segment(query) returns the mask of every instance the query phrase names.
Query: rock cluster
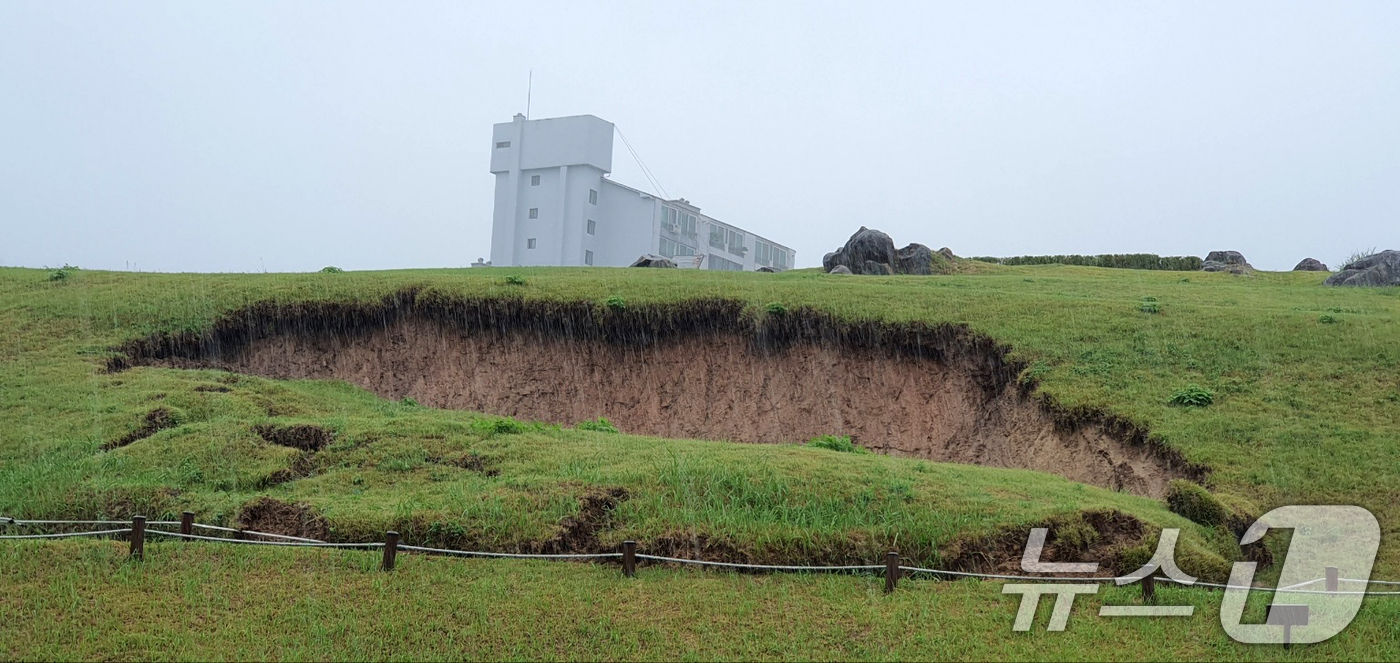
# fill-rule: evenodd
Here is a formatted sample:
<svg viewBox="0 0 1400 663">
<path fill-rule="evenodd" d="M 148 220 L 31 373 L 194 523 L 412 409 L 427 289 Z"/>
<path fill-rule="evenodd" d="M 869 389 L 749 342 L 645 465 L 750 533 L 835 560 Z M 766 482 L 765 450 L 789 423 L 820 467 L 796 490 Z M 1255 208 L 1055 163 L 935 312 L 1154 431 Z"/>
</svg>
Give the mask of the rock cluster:
<svg viewBox="0 0 1400 663">
<path fill-rule="evenodd" d="M 842 247 L 823 257 L 823 269 L 829 273 L 846 273 L 870 275 L 912 274 L 927 275 L 934 273 L 935 261 L 951 260 L 952 251 L 946 248 L 940 250 L 938 260 L 934 256 L 935 252 L 925 245 L 913 243 L 897 251 L 893 240 L 885 233 L 862 226 Z"/>
<path fill-rule="evenodd" d="M 1237 251 L 1212 251 L 1207 256 L 1202 265 L 1202 271 L 1211 272 L 1228 272 L 1234 274 L 1244 274 L 1253 271 L 1252 267 L 1241 253 Z"/>
<path fill-rule="evenodd" d="M 1329 277 L 1324 283 L 1333 286 L 1375 286 L 1400 285 L 1400 251 L 1386 250 L 1355 261 L 1346 265 L 1337 273 Z"/>
</svg>

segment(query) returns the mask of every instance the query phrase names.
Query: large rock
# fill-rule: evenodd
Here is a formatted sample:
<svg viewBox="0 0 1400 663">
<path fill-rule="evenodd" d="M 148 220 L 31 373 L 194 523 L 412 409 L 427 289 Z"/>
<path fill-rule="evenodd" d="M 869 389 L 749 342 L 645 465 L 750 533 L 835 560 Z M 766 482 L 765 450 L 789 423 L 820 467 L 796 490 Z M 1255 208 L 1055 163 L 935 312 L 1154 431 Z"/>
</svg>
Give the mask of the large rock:
<svg viewBox="0 0 1400 663">
<path fill-rule="evenodd" d="M 1252 267 L 1241 253 L 1237 251 L 1211 251 L 1204 260 L 1201 271 L 1210 272 L 1227 272 L 1235 274 L 1243 274 L 1252 271 Z"/>
<path fill-rule="evenodd" d="M 1400 251 L 1387 250 L 1353 262 L 1343 267 L 1341 271 L 1328 278 L 1324 284 L 1335 286 L 1375 286 L 1400 285 Z"/>
<path fill-rule="evenodd" d="M 896 252 L 896 262 L 893 266 L 895 271 L 902 274 L 925 275 L 932 275 L 933 252 L 929 247 L 916 243 L 912 243 Z"/>
<path fill-rule="evenodd" d="M 755 270 L 756 272 L 767 273 L 774 273 L 777 271 L 770 267 L 765 266 L 761 266 Z"/>
<path fill-rule="evenodd" d="M 677 268 L 676 263 L 667 258 L 653 254 L 646 254 L 639 257 L 630 267 L 670 268 Z"/>
<path fill-rule="evenodd" d="M 950 248 L 946 247 L 943 247 L 938 250 L 939 255 L 940 254 L 950 261 L 956 260 L 956 256 Z"/>
<path fill-rule="evenodd" d="M 830 273 L 837 265 L 844 265 L 844 259 L 843 248 L 836 251 L 827 253 L 823 258 L 823 271 Z"/>
<path fill-rule="evenodd" d="M 862 227 L 850 237 L 843 247 L 823 257 L 823 267 L 829 272 L 839 265 L 844 265 L 854 273 L 863 273 L 863 266 L 867 261 L 871 261 L 891 266 L 891 272 L 896 261 L 896 253 L 893 241 L 886 233 Z"/>
<path fill-rule="evenodd" d="M 1323 272 L 1330 271 L 1325 264 L 1313 258 L 1305 258 L 1296 265 L 1292 271 L 1308 271 Z"/>
<path fill-rule="evenodd" d="M 848 268 L 844 265 L 839 264 L 834 267 L 830 269 L 828 273 L 833 274 L 842 274 L 849 275 L 854 273 Z"/>
<path fill-rule="evenodd" d="M 865 275 L 893 275 L 894 271 L 891 265 L 887 263 L 883 263 L 872 260 L 866 260 L 861 266 L 858 273 Z"/>
</svg>

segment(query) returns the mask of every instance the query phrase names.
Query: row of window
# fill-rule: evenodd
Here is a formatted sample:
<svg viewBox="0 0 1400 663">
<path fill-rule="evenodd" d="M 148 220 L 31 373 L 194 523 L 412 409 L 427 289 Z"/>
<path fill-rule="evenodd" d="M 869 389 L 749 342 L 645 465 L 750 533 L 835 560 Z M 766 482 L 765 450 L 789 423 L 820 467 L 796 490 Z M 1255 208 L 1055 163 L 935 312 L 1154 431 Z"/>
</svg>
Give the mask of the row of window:
<svg viewBox="0 0 1400 663">
<path fill-rule="evenodd" d="M 787 269 L 789 256 L 787 251 L 762 240 L 756 240 L 756 254 L 755 259 L 758 264 L 771 266 L 782 269 Z"/>
<path fill-rule="evenodd" d="M 662 228 L 671 232 L 692 237 L 697 237 L 697 215 L 672 207 L 662 205 L 661 222 Z"/>
<path fill-rule="evenodd" d="M 731 253 L 742 256 L 747 252 L 744 233 L 740 232 L 717 225 L 712 225 L 710 230 L 709 245 L 718 248 L 724 248 Z"/>
<path fill-rule="evenodd" d="M 708 258 L 708 269 L 712 270 L 733 271 L 744 271 L 744 266 L 740 263 L 732 261 L 714 254 L 710 254 Z"/>
<path fill-rule="evenodd" d="M 698 255 L 696 248 L 662 237 L 660 240 L 659 250 L 662 256 L 666 257 L 687 256 L 693 256 Z"/>
</svg>

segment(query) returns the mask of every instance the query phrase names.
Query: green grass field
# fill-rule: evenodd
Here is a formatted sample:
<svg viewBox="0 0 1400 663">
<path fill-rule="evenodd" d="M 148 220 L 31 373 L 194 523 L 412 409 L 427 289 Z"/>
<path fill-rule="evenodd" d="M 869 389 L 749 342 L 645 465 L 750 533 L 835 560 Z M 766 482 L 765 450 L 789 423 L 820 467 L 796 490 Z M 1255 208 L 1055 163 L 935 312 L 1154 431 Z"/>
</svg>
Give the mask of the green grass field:
<svg viewBox="0 0 1400 663">
<path fill-rule="evenodd" d="M 771 303 L 811 307 L 850 321 L 959 323 L 1011 347 L 1042 396 L 1065 408 L 1108 412 L 1134 422 L 1190 461 L 1211 467 L 1206 487 L 1223 500 L 1256 512 L 1280 504 L 1358 504 L 1374 511 L 1384 532 L 1375 576 L 1400 579 L 1400 549 L 1390 538 L 1400 524 L 1400 289 L 1329 289 L 1317 273 L 1212 274 L 1051 266 L 1009 267 L 963 261 L 955 275 L 928 277 L 838 277 L 804 270 L 778 274 L 602 269 L 508 269 L 257 275 L 142 274 L 80 271 L 59 282 L 41 270 L 0 268 L 0 514 L 24 518 L 171 516 L 189 508 L 204 522 L 231 524 L 242 506 L 262 496 L 308 504 L 327 520 L 335 540 L 376 540 L 395 527 L 407 542 L 520 551 L 550 539 L 586 496 L 612 487 L 627 490 L 598 545 L 666 538 L 714 542 L 762 562 L 873 562 L 893 546 L 917 564 L 937 565 L 948 542 L 1108 508 L 1128 513 L 1155 527 L 1183 527 L 1182 564 L 1193 572 L 1218 573 L 1240 554 L 1231 534 L 1174 515 L 1160 501 L 1077 484 L 1051 475 L 786 446 L 657 439 L 544 425 L 503 433 L 484 415 L 396 403 L 339 382 L 279 381 L 207 371 L 143 368 L 104 373 L 112 347 L 154 333 L 199 332 L 227 312 L 258 302 L 371 301 L 409 287 L 441 295 L 645 304 L 718 297 L 739 300 L 759 314 Z M 6 543 L 0 572 L 18 589 L 0 602 L 0 621 L 31 636 L 8 642 L 10 658 L 661 658 L 684 655 L 694 658 L 1277 658 L 1283 651 L 1233 645 L 1210 614 L 1215 594 L 1187 589 L 1200 614 L 1187 621 L 1141 623 L 1098 620 L 1084 607 L 1065 634 L 1012 634 L 1015 601 L 990 582 L 916 582 L 885 598 L 871 577 L 750 576 L 658 569 L 627 585 L 613 567 L 411 558 L 393 575 L 374 574 L 371 554 L 228 549 L 160 544 L 142 567 L 120 563 L 115 543 Z M 1375 598 L 1338 640 L 1289 652 L 1290 658 L 1395 659 L 1397 599 Z M 261 441 L 254 424 L 315 424 L 336 433 L 308 479 L 276 482 L 297 452 Z M 101 451 L 102 445 L 129 433 L 156 406 L 175 412 L 179 424 L 122 449 Z M 1214 393 L 1209 407 L 1172 406 L 1172 395 L 1195 384 Z M 489 474 L 440 461 L 471 457 L 494 470 Z M 145 598 L 162 609 L 133 613 L 132 602 Z M 297 634 L 266 638 L 268 627 Z"/>
</svg>

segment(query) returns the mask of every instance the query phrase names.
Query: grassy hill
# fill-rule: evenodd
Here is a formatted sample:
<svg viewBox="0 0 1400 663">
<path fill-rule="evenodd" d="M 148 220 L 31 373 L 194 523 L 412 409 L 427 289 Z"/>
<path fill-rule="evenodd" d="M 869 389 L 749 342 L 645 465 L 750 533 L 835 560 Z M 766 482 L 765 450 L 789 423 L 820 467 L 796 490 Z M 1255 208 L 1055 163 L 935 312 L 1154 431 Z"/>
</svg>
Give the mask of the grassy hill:
<svg viewBox="0 0 1400 663">
<path fill-rule="evenodd" d="M 1183 527 L 1182 564 L 1191 572 L 1216 579 L 1241 554 L 1226 526 L 1193 524 L 1156 499 L 1076 483 L 1054 475 L 781 445 L 662 439 L 547 425 L 387 400 L 348 384 L 141 366 L 109 373 L 114 350 L 139 339 L 201 334 L 232 313 L 261 305 L 370 304 L 408 290 L 420 298 L 506 300 L 608 308 L 609 300 L 632 308 L 707 300 L 738 301 L 752 317 L 808 308 L 841 321 L 956 325 L 1006 346 L 1024 384 L 1058 412 L 1105 414 L 1149 433 L 1151 441 L 1206 469 L 1202 483 L 1230 509 L 1253 514 L 1279 504 L 1346 503 L 1371 508 L 1384 527 L 1377 577 L 1400 577 L 1400 550 L 1389 538 L 1400 522 L 1396 483 L 1400 468 L 1400 291 L 1329 289 L 1315 273 L 1210 274 L 1055 266 L 1009 267 L 963 261 L 958 274 L 933 277 L 840 277 L 802 270 L 779 274 L 603 269 L 492 269 L 274 275 L 171 275 L 76 271 L 56 282 L 43 270 L 0 269 L 0 511 L 20 518 L 171 515 L 190 508 L 205 522 L 236 524 L 264 499 L 307 508 L 300 516 L 334 540 L 374 540 L 393 527 L 409 542 L 498 550 L 613 549 L 623 538 L 688 556 L 799 563 L 873 561 L 893 547 L 920 565 L 951 564 L 953 554 L 1046 523 L 1073 533 L 1104 512 L 1124 513 L 1148 528 Z M 696 619 L 740 620 L 732 610 L 755 601 L 821 606 L 858 625 L 893 619 L 863 579 L 753 578 L 674 571 L 645 582 L 703 588 L 712 602 L 682 611 L 653 611 L 644 627 L 698 655 L 881 658 L 879 628 L 832 626 L 845 635 L 824 637 L 821 613 L 795 618 L 804 647 L 764 649 L 755 630 L 725 628 L 715 641 L 694 634 Z M 5 574 L 27 574 L 25 605 L 4 604 L 11 617 L 32 621 L 65 609 L 52 588 L 100 581 L 112 572 L 112 544 L 6 544 Z M 355 584 L 369 604 L 400 599 L 369 595 L 398 580 L 352 580 L 367 554 L 324 555 L 299 551 L 214 553 L 166 545 L 161 552 L 212 575 L 242 572 L 237 582 L 271 582 L 320 559 L 327 582 Z M 1007 636 L 1014 603 L 978 583 L 920 583 L 914 591 L 952 609 L 959 630 Z M 510 600 L 577 602 L 617 574 L 604 568 L 491 565 L 492 572 L 535 583 L 559 583 L 561 597 Z M 1014 639 L 949 650 L 962 658 L 1012 654 L 1118 657 L 1083 647 L 1092 633 L 1125 639 L 1152 627 L 1100 626 L 1041 650 Z M 1307 650 L 1324 657 L 1370 658 L 1367 643 L 1396 635 L 1380 625 L 1396 613 L 1377 599 L 1338 641 Z M 1131 658 L 1237 655 L 1213 620 L 1197 618 L 1204 640 L 1122 655 Z M 305 425 L 328 432 L 328 443 L 314 456 L 268 441 L 265 431 Z M 622 629 L 571 630 L 578 643 L 605 641 L 614 656 L 654 657 L 678 651 L 617 644 Z M 555 650 L 506 643 L 432 650 L 442 655 L 551 656 Z M 1112 551 L 1121 566 L 1144 560 L 1155 537 L 1143 536 Z M 898 649 L 909 656 L 933 656 L 954 641 L 945 633 Z M 304 657 L 387 655 L 374 644 L 349 649 L 303 648 Z M 46 640 L 13 656 L 93 655 Z M 1213 395 L 1206 408 L 1173 404 L 1174 395 L 1196 387 Z M 117 583 L 111 601 L 170 594 Z M 450 560 L 412 560 L 427 574 L 459 574 Z M 36 551 L 75 563 L 73 568 L 31 568 Z M 320 607 L 298 609 L 256 619 L 306 619 Z M 122 447 L 103 450 L 149 424 L 153 433 Z M 751 598 L 755 582 L 781 598 Z M 249 643 L 241 657 L 271 655 Z M 206 607 L 207 599 L 185 593 L 184 600 Z"/>
</svg>

